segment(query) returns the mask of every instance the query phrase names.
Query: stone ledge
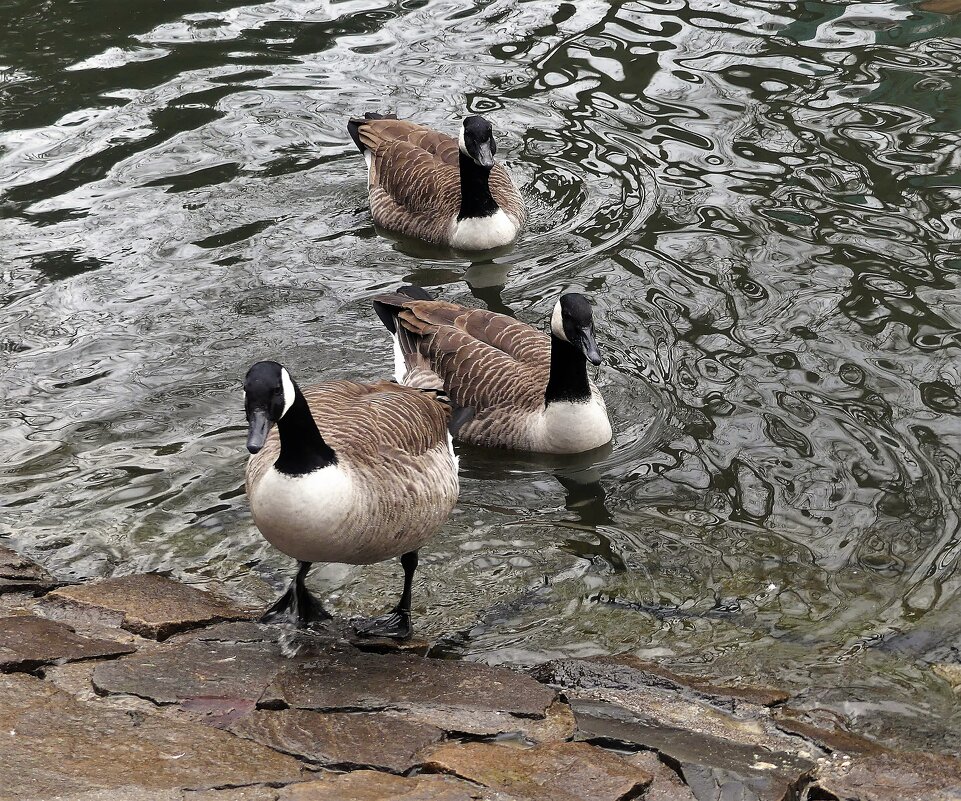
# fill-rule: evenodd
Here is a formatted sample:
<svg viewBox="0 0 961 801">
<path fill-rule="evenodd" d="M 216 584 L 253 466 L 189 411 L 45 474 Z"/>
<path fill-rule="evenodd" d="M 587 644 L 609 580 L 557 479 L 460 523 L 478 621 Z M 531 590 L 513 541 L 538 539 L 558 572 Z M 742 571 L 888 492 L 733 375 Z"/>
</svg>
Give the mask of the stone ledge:
<svg viewBox="0 0 961 801">
<path fill-rule="evenodd" d="M 159 574 L 135 574 L 61 588 L 47 595 L 47 602 L 59 602 L 103 613 L 108 617 L 120 615 L 120 627 L 149 639 L 164 640 L 174 634 L 218 622 L 250 618 L 253 614 L 224 597 L 188 586 Z"/>
</svg>

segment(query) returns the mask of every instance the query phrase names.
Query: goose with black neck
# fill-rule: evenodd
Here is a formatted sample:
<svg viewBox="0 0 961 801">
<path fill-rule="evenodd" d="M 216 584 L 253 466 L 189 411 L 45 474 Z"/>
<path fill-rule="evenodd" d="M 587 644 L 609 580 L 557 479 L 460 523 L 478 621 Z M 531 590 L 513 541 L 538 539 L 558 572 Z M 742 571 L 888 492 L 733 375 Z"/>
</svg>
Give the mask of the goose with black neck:
<svg viewBox="0 0 961 801">
<path fill-rule="evenodd" d="M 505 169 L 494 161 L 497 147 L 491 123 L 480 115 L 471 115 L 464 119 L 458 139 L 420 125 L 388 116 L 368 113 L 365 117 L 349 120 L 348 131 L 367 162 L 370 205 L 374 222 L 382 228 L 432 243 L 467 251 L 481 251 L 504 247 L 516 239 L 526 220 L 526 209 L 523 199 Z"/>
<path fill-rule="evenodd" d="M 596 340 L 591 303 L 582 293 L 566 293 L 557 300 L 550 319 L 549 336 L 509 316 L 432 299 L 421 289 L 407 286 L 395 292 L 374 297 L 375 311 L 394 337 L 396 377 L 399 381 L 409 374 L 433 374 L 458 408 L 454 415 L 455 437 L 476 445 L 558 454 L 580 453 L 597 448 L 612 440 L 612 429 L 603 398 L 588 374 L 588 362 L 597 367 L 602 361 Z"/>
<path fill-rule="evenodd" d="M 451 407 L 437 392 L 386 382 L 367 384 L 345 381 L 331 381 L 301 389 L 278 362 L 266 361 L 252 365 L 245 379 L 245 410 L 248 422 L 246 488 L 254 521 L 265 538 L 277 549 L 299 561 L 297 574 L 285 593 L 264 613 L 263 622 L 290 622 L 302 627 L 331 617 L 304 583 L 313 562 L 369 564 L 400 556 L 405 582 L 399 603 L 389 614 L 355 625 L 359 635 L 405 638 L 411 635 L 411 594 L 418 549 L 441 527 L 456 502 L 458 491 L 457 465 L 447 428 Z"/>
</svg>

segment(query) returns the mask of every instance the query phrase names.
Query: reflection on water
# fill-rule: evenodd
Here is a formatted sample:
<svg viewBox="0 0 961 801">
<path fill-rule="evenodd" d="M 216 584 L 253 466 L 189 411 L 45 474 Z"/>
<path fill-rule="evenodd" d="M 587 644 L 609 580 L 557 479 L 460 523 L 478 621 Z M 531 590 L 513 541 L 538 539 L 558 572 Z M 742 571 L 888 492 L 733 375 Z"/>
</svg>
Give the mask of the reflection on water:
<svg viewBox="0 0 961 801">
<path fill-rule="evenodd" d="M 465 449 L 462 502 L 442 536 L 424 552 L 417 598 L 421 626 L 450 656 L 523 663 L 555 656 L 634 651 L 686 668 L 782 683 L 883 737 L 899 733 L 936 749 L 961 746 L 958 701 L 926 666 L 957 653 L 959 601 L 961 261 L 960 20 L 889 2 L 468 2 L 149 0 L 138 4 L 6 4 L 0 73 L 0 335 L 3 534 L 67 578 L 160 568 L 199 582 L 227 582 L 252 601 L 269 598 L 289 567 L 255 534 L 244 501 L 240 375 L 258 358 L 280 356 L 297 376 L 374 377 L 389 373 L 392 355 L 369 310 L 369 296 L 404 280 L 437 287 L 444 297 L 507 311 L 541 327 L 559 292 L 575 287 L 593 295 L 606 364 L 598 374 L 616 425 L 611 451 L 561 462 Z M 514 248 L 476 261 L 379 236 L 367 213 L 364 166 L 344 132 L 347 116 L 376 108 L 454 131 L 466 109 L 492 118 L 502 155 L 530 202 L 531 228 Z M 315 581 L 344 615 L 388 605 L 398 566 L 317 568 Z"/>
</svg>

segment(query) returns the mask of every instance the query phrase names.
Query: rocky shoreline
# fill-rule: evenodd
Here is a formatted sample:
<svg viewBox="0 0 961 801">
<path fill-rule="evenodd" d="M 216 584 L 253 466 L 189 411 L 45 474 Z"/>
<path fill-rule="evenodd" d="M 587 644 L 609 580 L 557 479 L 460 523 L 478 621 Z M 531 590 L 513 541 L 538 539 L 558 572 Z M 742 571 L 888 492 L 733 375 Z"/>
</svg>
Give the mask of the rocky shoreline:
<svg viewBox="0 0 961 801">
<path fill-rule="evenodd" d="M 895 750 L 825 722 L 791 704 L 791 696 L 774 688 L 719 685 L 628 656 L 553 661 L 528 672 L 424 657 L 425 642 L 402 646 L 356 640 L 337 625 L 313 634 L 253 623 L 254 613 L 227 599 L 155 574 L 135 575 L 64 587 L 40 567 L 0 545 L 0 801 L 372 801 L 436 799 L 440 801 L 727 801 L 961 799 L 961 760 L 948 756 Z"/>
</svg>

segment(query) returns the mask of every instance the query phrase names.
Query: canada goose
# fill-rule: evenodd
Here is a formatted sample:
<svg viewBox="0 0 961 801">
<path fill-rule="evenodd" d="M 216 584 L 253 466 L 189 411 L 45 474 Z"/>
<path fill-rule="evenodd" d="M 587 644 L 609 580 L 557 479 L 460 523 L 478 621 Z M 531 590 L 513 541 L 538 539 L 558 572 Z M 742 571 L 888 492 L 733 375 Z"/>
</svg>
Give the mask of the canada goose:
<svg viewBox="0 0 961 801">
<path fill-rule="evenodd" d="M 434 372 L 437 387 L 442 386 L 458 408 L 452 426 L 457 438 L 473 444 L 550 453 L 578 453 L 601 446 L 611 439 L 612 431 L 604 400 L 587 373 L 587 361 L 599 366 L 601 360 L 595 339 L 591 305 L 585 296 L 575 293 L 562 294 L 552 312 L 549 336 L 505 315 L 431 299 L 423 289 L 403 286 L 398 292 L 374 297 L 375 311 L 394 336 L 396 377 L 401 381 L 410 373 Z"/>
<path fill-rule="evenodd" d="M 354 627 L 362 635 L 409 638 L 411 586 L 418 559 L 417 551 L 446 520 L 458 497 L 457 464 L 447 426 L 451 408 L 434 392 L 387 382 L 364 384 L 347 381 L 324 382 L 301 390 L 281 364 L 263 360 L 250 367 L 244 382 L 246 418 L 248 422 L 246 488 L 254 521 L 265 538 L 277 549 L 299 561 L 299 570 L 285 593 L 267 611 L 262 621 L 290 620 L 301 626 L 331 617 L 303 583 L 313 561 L 369 564 L 400 555 L 405 575 L 401 599 L 393 612 Z"/>
<path fill-rule="evenodd" d="M 381 227 L 436 244 L 463 250 L 485 250 L 507 245 L 515 239 L 527 219 L 523 200 L 504 167 L 495 163 L 496 145 L 491 124 L 478 115 L 466 116 L 458 139 L 408 121 L 398 120 L 393 116 L 368 113 L 362 118 L 350 119 L 347 130 L 367 162 L 370 207 L 375 223 Z"/>
</svg>

